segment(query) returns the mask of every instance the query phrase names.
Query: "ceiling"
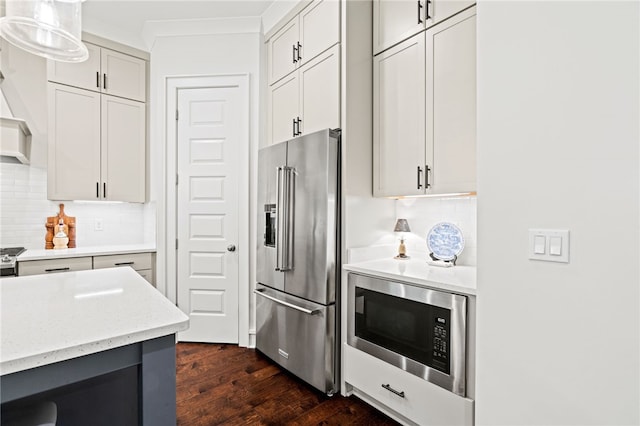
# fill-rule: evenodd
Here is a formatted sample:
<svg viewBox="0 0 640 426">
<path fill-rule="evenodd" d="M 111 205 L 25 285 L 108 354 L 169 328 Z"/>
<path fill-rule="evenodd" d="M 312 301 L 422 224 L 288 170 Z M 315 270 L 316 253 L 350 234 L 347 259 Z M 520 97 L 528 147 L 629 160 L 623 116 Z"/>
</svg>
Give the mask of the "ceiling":
<svg viewBox="0 0 640 426">
<path fill-rule="evenodd" d="M 128 33 L 139 34 L 142 30 L 145 21 L 157 21 L 195 19 L 220 18 L 251 17 L 261 16 L 275 0 L 88 0 L 82 4 L 83 21 L 89 23 L 99 22 L 103 25 L 113 28 L 118 28 Z"/>
</svg>

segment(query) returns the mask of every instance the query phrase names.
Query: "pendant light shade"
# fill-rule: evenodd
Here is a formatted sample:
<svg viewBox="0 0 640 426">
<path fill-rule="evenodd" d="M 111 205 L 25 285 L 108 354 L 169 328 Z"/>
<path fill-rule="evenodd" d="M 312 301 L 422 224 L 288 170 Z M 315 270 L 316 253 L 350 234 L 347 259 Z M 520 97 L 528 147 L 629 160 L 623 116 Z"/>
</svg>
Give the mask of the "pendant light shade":
<svg viewBox="0 0 640 426">
<path fill-rule="evenodd" d="M 15 46 L 34 54 L 58 61 L 71 62 L 82 62 L 88 58 L 88 50 L 81 40 L 81 8 L 82 0 L 6 0 L 6 16 L 0 19 L 0 35 Z"/>
</svg>

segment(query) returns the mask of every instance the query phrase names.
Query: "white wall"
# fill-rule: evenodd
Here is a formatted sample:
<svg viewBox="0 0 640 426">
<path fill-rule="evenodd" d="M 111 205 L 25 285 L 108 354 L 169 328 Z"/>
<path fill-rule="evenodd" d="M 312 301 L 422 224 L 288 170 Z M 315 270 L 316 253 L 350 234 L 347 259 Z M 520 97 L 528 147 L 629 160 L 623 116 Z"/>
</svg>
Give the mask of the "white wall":
<svg viewBox="0 0 640 426">
<path fill-rule="evenodd" d="M 640 402 L 639 143 L 640 7 L 638 2 L 539 2 L 483 1 L 478 3 L 478 197 L 477 388 L 476 419 L 478 425 L 640 425 Z M 536 227 L 570 229 L 570 264 L 546 263 L 527 260 L 527 229 Z"/>
<path fill-rule="evenodd" d="M 151 53 L 151 133 L 150 137 L 151 163 L 151 191 L 153 199 L 158 201 L 158 254 L 157 287 L 171 298 L 175 298 L 175 288 L 167 288 L 167 275 L 166 238 L 168 226 L 165 215 L 167 202 L 173 202 L 165 199 L 165 170 L 167 158 L 166 145 L 167 136 L 166 109 L 167 102 L 166 83 L 167 77 L 174 76 L 239 74 L 250 74 L 250 157 L 251 171 L 248 180 L 252 186 L 255 181 L 255 159 L 252 154 L 257 152 L 260 133 L 259 106 L 260 59 L 262 42 L 259 23 L 251 33 L 172 36 L 156 38 Z M 249 251 L 252 264 L 255 244 L 255 228 L 253 219 L 249 234 L 251 239 L 249 247 L 243 249 Z M 239 285 L 252 286 L 255 280 L 254 268 L 250 268 L 249 280 Z M 250 218 L 255 217 L 255 196 L 251 196 Z M 249 322 L 253 325 L 253 317 Z"/>
<path fill-rule="evenodd" d="M 47 170 L 20 164 L 11 164 L 1 163 L 0 168 L 0 247 L 25 247 L 29 249 L 44 249 L 46 231 L 45 224 L 48 216 L 54 216 L 58 213 L 60 202 L 65 205 L 65 214 L 76 217 L 76 246 L 81 247 L 128 244 L 155 244 L 155 210 L 152 204 L 95 202 L 65 201 L 59 202 L 47 200 Z M 95 222 L 98 218 L 103 224 L 103 231 L 95 231 Z"/>
<path fill-rule="evenodd" d="M 413 257 L 418 256 L 422 259 L 427 259 L 429 251 L 427 247 L 426 237 L 430 229 L 439 222 L 450 222 L 454 224 L 461 230 L 465 243 L 464 248 L 457 260 L 456 265 L 463 265 L 476 266 L 477 246 L 477 201 L 476 197 L 446 198 L 409 198 L 396 200 L 396 218 L 406 218 L 412 231 L 406 237 L 407 254 Z M 395 222 L 392 221 L 386 228 L 387 234 L 392 234 L 393 242 L 397 247 L 399 238 L 392 232 Z"/>
</svg>

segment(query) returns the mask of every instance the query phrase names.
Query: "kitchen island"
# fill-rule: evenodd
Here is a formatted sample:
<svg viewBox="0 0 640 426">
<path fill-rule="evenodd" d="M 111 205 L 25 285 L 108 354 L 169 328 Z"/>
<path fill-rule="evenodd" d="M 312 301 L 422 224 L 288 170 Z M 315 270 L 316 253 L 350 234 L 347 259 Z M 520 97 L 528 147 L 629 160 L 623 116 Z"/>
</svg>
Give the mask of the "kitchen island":
<svg viewBox="0 0 640 426">
<path fill-rule="evenodd" d="M 2 279 L 0 287 L 1 324 L 0 363 L 0 385 L 3 416 L 11 413 L 11 408 L 48 399 L 58 403 L 59 416 L 69 416 L 65 424 L 113 424 L 112 413 L 118 410 L 137 420 L 132 424 L 155 425 L 175 425 L 175 333 L 188 328 L 188 317 L 132 269 L 127 267 Z"/>
</svg>

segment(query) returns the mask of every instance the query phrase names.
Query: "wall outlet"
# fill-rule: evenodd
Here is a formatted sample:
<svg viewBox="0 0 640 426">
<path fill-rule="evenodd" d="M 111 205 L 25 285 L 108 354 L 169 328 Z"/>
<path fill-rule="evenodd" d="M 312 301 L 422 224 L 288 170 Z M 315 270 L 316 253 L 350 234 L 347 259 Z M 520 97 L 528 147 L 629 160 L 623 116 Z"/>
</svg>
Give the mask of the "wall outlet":
<svg viewBox="0 0 640 426">
<path fill-rule="evenodd" d="M 96 218 L 94 221 L 94 230 L 97 231 L 102 231 L 104 230 L 103 223 L 103 219 L 101 218 Z"/>
</svg>

